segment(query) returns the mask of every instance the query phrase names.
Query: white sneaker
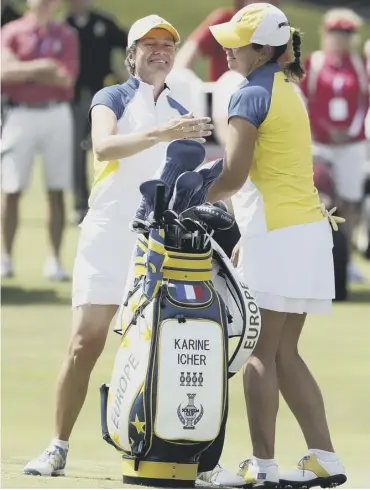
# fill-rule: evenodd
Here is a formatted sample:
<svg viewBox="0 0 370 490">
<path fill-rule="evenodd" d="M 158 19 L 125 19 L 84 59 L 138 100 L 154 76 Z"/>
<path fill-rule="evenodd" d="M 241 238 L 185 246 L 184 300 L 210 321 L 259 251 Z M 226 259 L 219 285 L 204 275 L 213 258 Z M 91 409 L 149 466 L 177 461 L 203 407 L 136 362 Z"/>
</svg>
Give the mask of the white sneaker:
<svg viewBox="0 0 370 490">
<path fill-rule="evenodd" d="M 65 476 L 65 468 L 68 451 L 69 450 L 65 450 L 58 446 L 53 445 L 48 448 L 37 458 L 28 463 L 24 468 L 24 474 L 30 475 L 41 476 Z"/>
<path fill-rule="evenodd" d="M 8 255 L 2 255 L 1 258 L 1 265 L 0 263 L 1 269 L 1 277 L 3 278 L 8 277 L 12 277 L 14 274 L 14 266 L 12 258 Z"/>
<path fill-rule="evenodd" d="M 68 275 L 64 269 L 61 263 L 56 257 L 50 257 L 46 259 L 44 266 L 44 277 L 48 278 L 49 280 L 59 282 L 64 281 L 69 279 Z"/>
<path fill-rule="evenodd" d="M 314 454 L 310 452 L 310 454 L 302 458 L 294 471 L 280 475 L 280 482 L 281 488 L 292 488 L 296 489 L 303 488 L 310 488 L 316 486 L 320 486 L 323 488 L 331 488 L 341 485 L 346 482 L 347 478 L 345 474 L 345 469 L 339 460 L 329 462 L 321 460 Z"/>
<path fill-rule="evenodd" d="M 215 488 L 238 487 L 243 487 L 245 483 L 244 479 L 236 474 L 232 473 L 225 469 L 219 464 L 211 471 L 205 472 L 198 474 L 198 477 L 195 483 L 196 487 L 201 488 Z"/>
<path fill-rule="evenodd" d="M 279 472 L 277 464 L 272 464 L 268 466 L 261 466 L 256 459 L 253 457 L 244 461 L 240 465 L 239 476 L 243 477 L 245 484 L 244 488 L 279 488 Z"/>
</svg>

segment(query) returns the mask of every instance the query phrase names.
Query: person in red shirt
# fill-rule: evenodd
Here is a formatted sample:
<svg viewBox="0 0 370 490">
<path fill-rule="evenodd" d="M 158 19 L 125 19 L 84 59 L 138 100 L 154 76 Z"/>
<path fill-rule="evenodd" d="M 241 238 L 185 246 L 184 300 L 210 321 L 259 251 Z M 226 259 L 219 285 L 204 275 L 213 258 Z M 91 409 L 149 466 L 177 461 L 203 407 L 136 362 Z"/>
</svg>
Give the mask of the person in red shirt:
<svg viewBox="0 0 370 490">
<path fill-rule="evenodd" d="M 306 77 L 300 85 L 307 102 L 307 106 L 310 119 L 315 155 L 325 160 L 332 165 L 338 207 L 346 222 L 344 227 L 349 243 L 352 242 L 353 230 L 359 219 L 360 205 L 364 195 L 365 165 L 368 150 L 365 134 L 365 121 L 369 106 L 369 81 L 366 69 L 365 61 L 359 52 L 358 31 L 362 23 L 362 19 L 350 9 L 331 9 L 324 17 L 322 29 L 322 50 L 312 53 L 305 61 Z M 349 270 L 349 279 L 358 281 L 363 279 L 350 261 Z"/>
<path fill-rule="evenodd" d="M 192 69 L 196 60 L 200 57 L 205 57 L 209 59 L 209 70 L 208 81 L 217 81 L 222 74 L 229 70 L 224 50 L 215 40 L 210 31 L 208 26 L 229 22 L 236 12 L 245 6 L 254 3 L 261 3 L 257 0 L 236 0 L 234 8 L 220 8 L 210 13 L 208 17 L 196 28 L 186 41 L 177 54 L 175 67 Z M 278 7 L 281 0 L 272 0 L 264 3 L 270 3 Z"/>
<path fill-rule="evenodd" d="M 2 123 L 2 160 L 1 185 L 4 198 L 2 219 L 3 253 L 1 260 L 1 277 L 11 277 L 14 273 L 12 252 L 18 221 L 18 207 L 21 195 L 27 186 L 36 151 L 42 154 L 49 200 L 49 230 L 51 245 L 51 256 L 45 261 L 44 276 L 57 281 L 66 279 L 66 274 L 61 265 L 59 254 L 62 240 L 64 224 L 64 211 L 63 190 L 69 188 L 71 183 L 73 122 L 70 104 L 74 94 L 74 85 L 78 70 L 78 39 L 73 30 L 65 24 L 53 20 L 55 9 L 61 0 L 28 0 L 29 12 L 19 19 L 8 23 L 2 28 L 2 69 L 1 73 L 2 91 L 2 104 L 6 109 Z"/>
</svg>

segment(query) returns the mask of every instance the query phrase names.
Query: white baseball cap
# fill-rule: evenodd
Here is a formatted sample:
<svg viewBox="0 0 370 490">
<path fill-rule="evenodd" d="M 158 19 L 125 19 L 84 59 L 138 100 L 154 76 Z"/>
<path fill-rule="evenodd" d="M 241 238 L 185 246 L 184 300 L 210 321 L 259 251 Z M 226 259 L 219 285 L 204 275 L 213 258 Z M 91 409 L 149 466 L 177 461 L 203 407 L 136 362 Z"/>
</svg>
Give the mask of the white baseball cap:
<svg viewBox="0 0 370 490">
<path fill-rule="evenodd" d="M 286 44 L 289 40 L 291 36 L 291 29 L 288 20 L 283 12 L 273 5 L 266 3 L 255 3 L 247 6 L 237 12 L 229 22 L 216 25 L 209 27 L 216 40 L 225 48 L 236 48 L 248 45 L 254 43 L 262 45 L 279 46 Z"/>
<path fill-rule="evenodd" d="M 161 28 L 167 30 L 173 37 L 176 42 L 180 41 L 180 37 L 178 32 L 169 22 L 157 15 L 150 15 L 136 21 L 131 27 L 128 34 L 128 40 L 127 49 L 131 47 L 134 42 L 140 39 L 144 36 L 151 30 L 157 28 Z"/>
</svg>

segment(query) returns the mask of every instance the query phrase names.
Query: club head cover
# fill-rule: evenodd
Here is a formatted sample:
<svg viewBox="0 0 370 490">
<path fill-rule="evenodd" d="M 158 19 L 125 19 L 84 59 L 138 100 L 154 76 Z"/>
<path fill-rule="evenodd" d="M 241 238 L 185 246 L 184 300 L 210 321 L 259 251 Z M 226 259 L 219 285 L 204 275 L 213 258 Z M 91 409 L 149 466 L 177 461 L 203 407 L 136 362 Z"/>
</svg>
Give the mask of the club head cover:
<svg viewBox="0 0 370 490">
<path fill-rule="evenodd" d="M 206 154 L 204 145 L 196 141 L 183 139 L 173 141 L 168 145 L 166 155 L 165 163 L 159 177 L 162 181 L 166 183 L 170 189 L 170 196 L 171 196 L 175 186 L 176 181 L 180 175 L 187 171 L 193 171 L 204 161 Z"/>
<path fill-rule="evenodd" d="M 204 183 L 203 187 L 193 196 L 189 204 L 189 207 L 200 205 L 206 201 L 209 187 L 218 179 L 221 174 L 223 166 L 223 159 L 217 159 L 211 166 L 197 169 L 197 171 L 202 175 Z"/>
<path fill-rule="evenodd" d="M 178 178 L 176 182 L 174 191 L 171 202 L 172 202 L 172 209 L 178 214 L 187 208 L 192 197 L 204 186 L 202 174 L 195 172 L 185 172 Z"/>
</svg>

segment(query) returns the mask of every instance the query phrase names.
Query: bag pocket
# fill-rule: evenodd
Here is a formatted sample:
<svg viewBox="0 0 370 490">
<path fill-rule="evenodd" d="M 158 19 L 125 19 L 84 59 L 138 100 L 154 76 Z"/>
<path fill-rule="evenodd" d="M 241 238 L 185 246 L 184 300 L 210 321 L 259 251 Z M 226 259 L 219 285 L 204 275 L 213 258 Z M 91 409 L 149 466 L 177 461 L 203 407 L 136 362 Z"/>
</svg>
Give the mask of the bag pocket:
<svg viewBox="0 0 370 490">
<path fill-rule="evenodd" d="M 205 308 L 212 304 L 214 297 L 214 292 L 207 282 L 186 282 L 173 280 L 169 280 L 165 292 L 166 298 L 171 304 L 177 307 L 196 308 Z"/>
<path fill-rule="evenodd" d="M 187 319 L 184 323 L 174 319 L 167 319 L 160 323 L 158 334 L 156 359 L 157 367 L 156 392 L 156 401 L 153 413 L 153 432 L 160 439 L 171 442 L 180 441 L 190 443 L 212 441 L 217 437 L 221 429 L 226 400 L 227 378 L 225 337 L 224 332 L 220 324 L 214 321 L 202 319 Z"/>
</svg>

